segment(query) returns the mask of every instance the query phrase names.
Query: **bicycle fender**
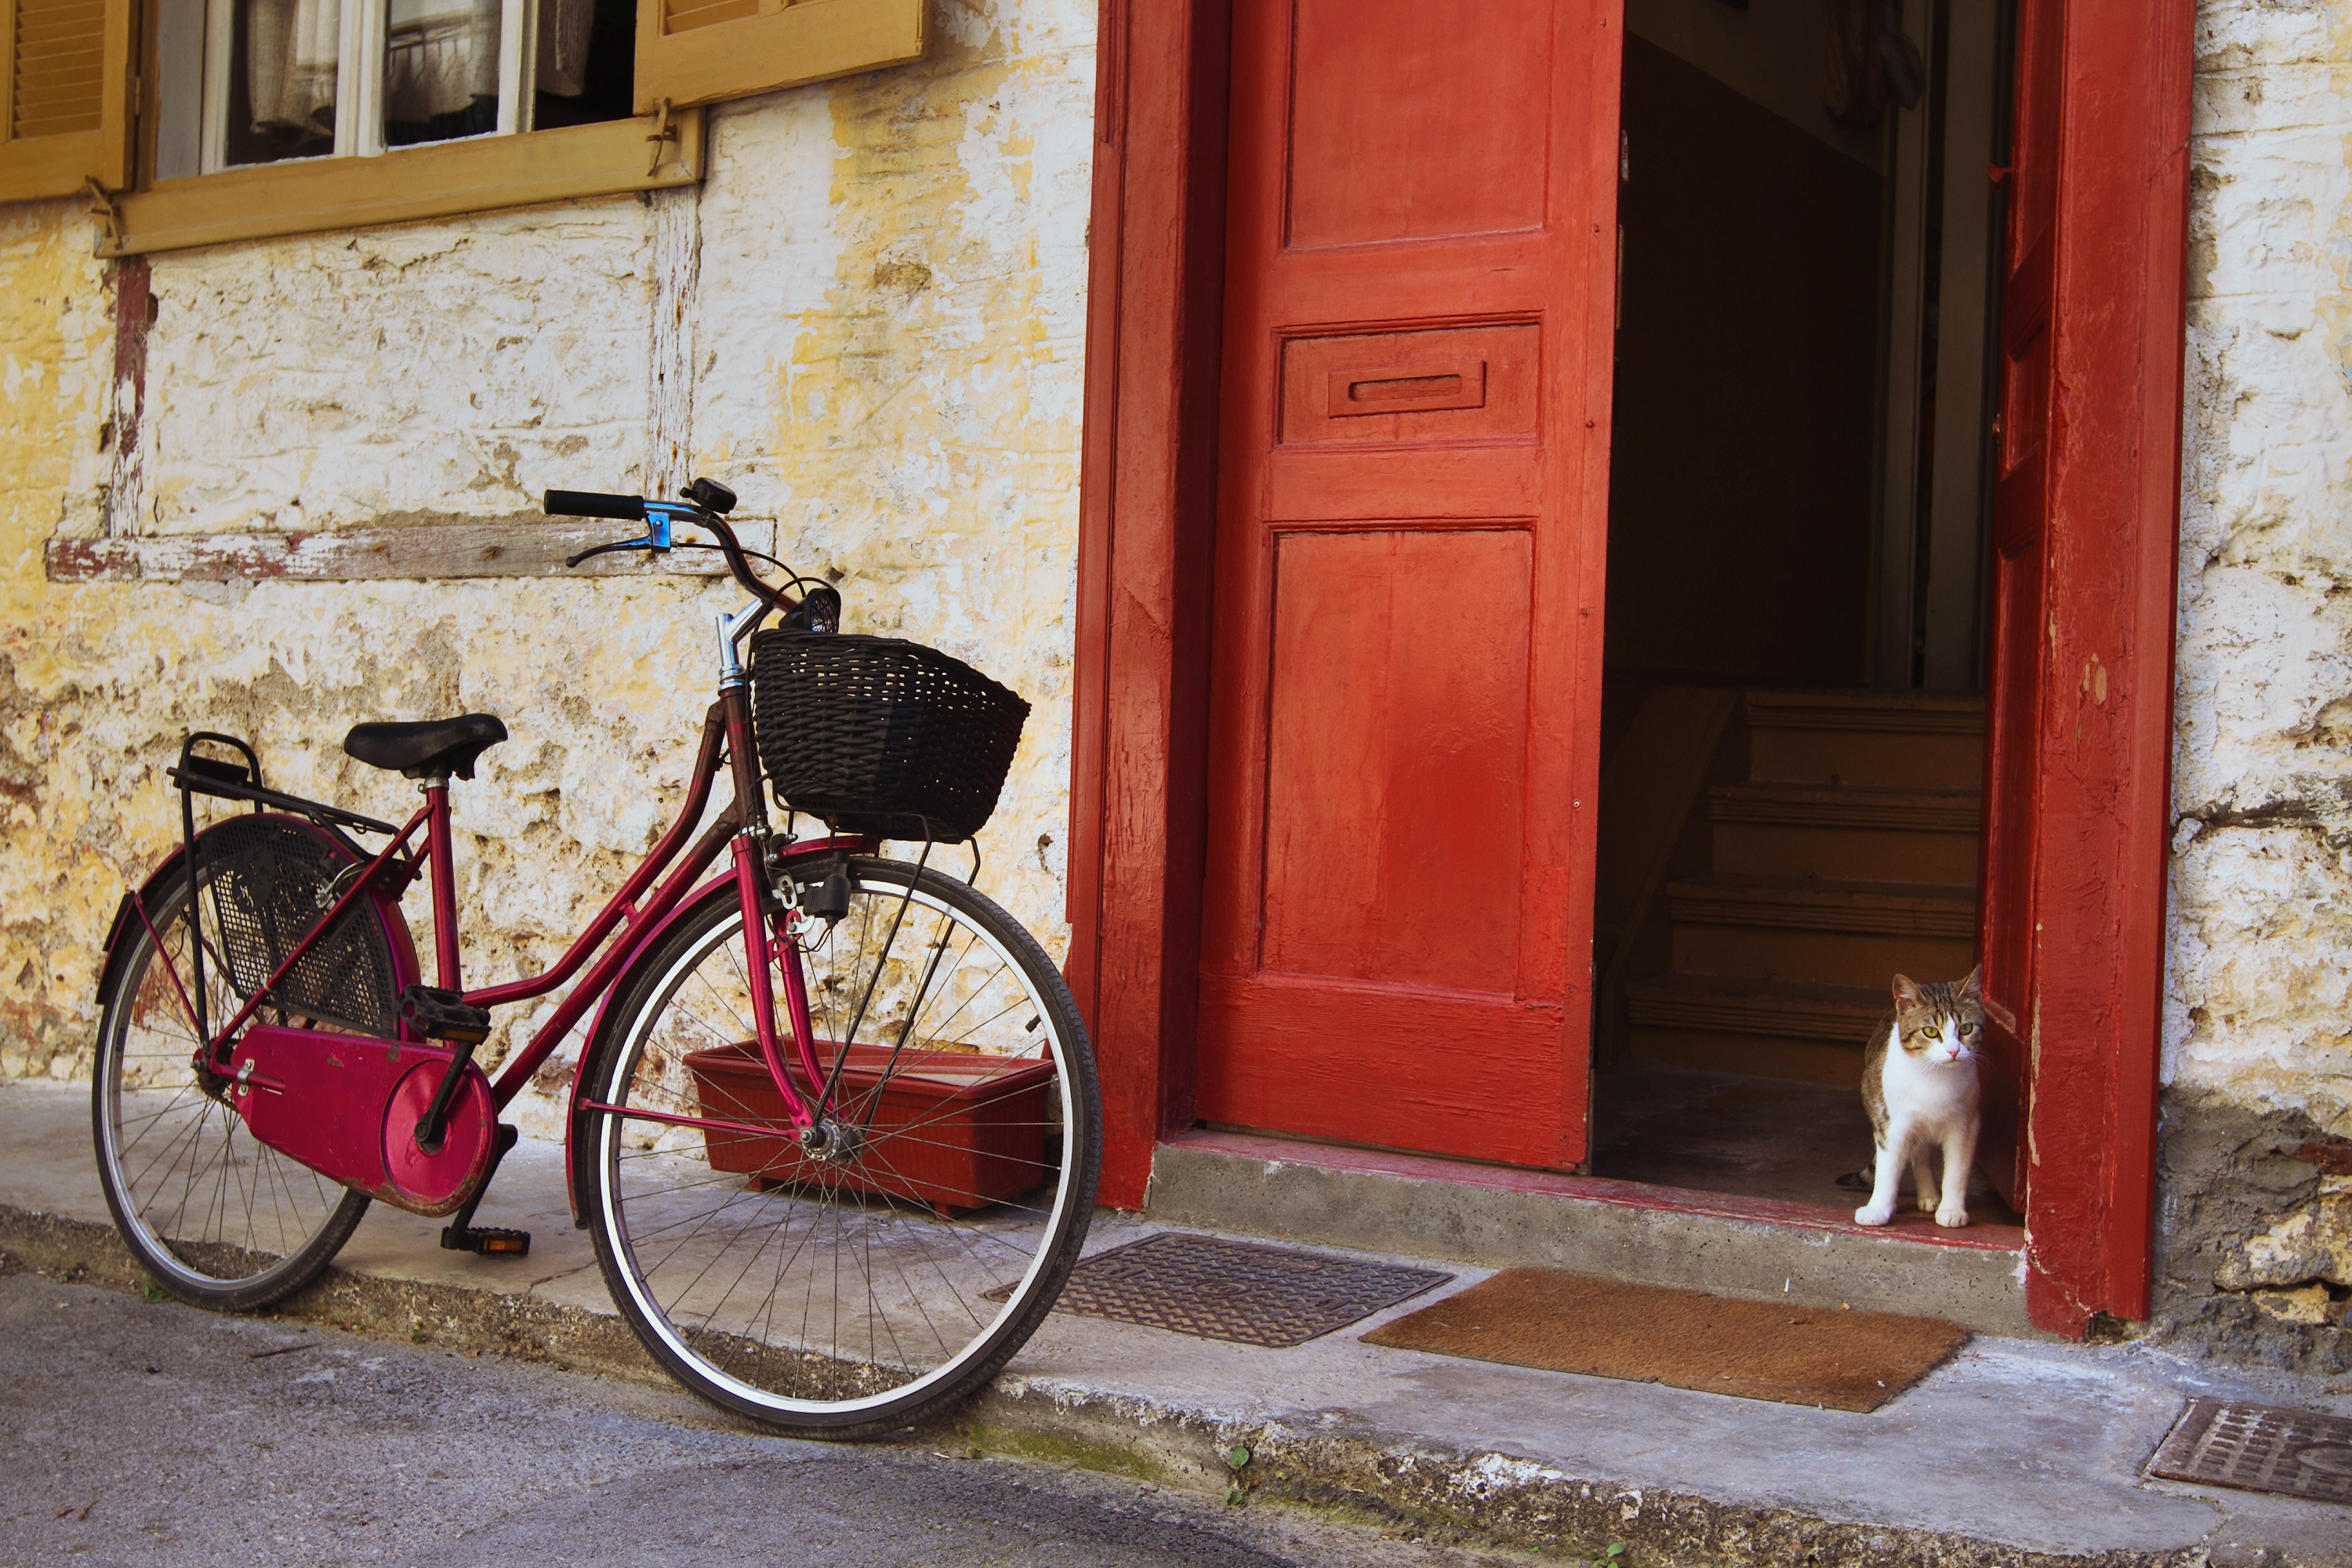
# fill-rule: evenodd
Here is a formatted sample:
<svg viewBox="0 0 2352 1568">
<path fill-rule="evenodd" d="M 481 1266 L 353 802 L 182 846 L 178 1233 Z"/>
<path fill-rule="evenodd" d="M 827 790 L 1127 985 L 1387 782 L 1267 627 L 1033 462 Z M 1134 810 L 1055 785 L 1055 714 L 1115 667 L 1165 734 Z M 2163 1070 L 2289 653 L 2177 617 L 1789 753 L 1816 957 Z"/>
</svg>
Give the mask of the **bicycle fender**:
<svg viewBox="0 0 2352 1568">
<path fill-rule="evenodd" d="M 100 997 L 110 994 L 121 964 L 128 957 L 127 933 L 144 929 L 134 904 L 152 909 L 158 892 L 168 879 L 176 874 L 184 859 L 184 846 L 175 846 L 135 890 L 126 890 L 121 898 L 103 944 L 99 992 Z"/>
<path fill-rule="evenodd" d="M 585 1064 L 595 1043 L 601 1038 L 608 1014 L 625 987 L 621 984 L 652 946 L 672 927 L 719 889 L 733 890 L 736 879 L 731 869 L 717 875 L 679 900 L 671 911 L 631 945 L 628 958 L 617 972 L 614 982 L 601 999 L 577 1059 L 566 1101 L 564 1152 L 566 1193 L 574 1229 L 586 1229 L 587 1218 L 581 1198 L 574 1152 Z M 877 841 L 864 837 L 845 836 L 804 841 L 793 847 L 783 857 L 787 861 L 826 856 L 871 853 Z"/>
</svg>

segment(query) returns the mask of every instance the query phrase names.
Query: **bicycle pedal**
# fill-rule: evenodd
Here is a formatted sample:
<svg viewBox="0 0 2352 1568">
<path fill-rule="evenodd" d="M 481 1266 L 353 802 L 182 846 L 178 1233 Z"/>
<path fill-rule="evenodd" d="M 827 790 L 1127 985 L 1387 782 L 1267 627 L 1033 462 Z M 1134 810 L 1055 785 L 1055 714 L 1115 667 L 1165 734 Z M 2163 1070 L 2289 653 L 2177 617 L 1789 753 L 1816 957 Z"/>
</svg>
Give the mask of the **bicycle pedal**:
<svg viewBox="0 0 2352 1568">
<path fill-rule="evenodd" d="M 527 1231 L 497 1227 L 446 1226 L 441 1233 L 441 1245 L 444 1249 L 467 1251 L 487 1256 L 523 1257 L 529 1253 L 530 1236 Z"/>
<path fill-rule="evenodd" d="M 425 1037 L 478 1045 L 486 1039 L 491 1025 L 488 1010 L 466 1005 L 459 992 L 415 983 L 403 990 L 400 1004 L 400 1016 Z"/>
</svg>

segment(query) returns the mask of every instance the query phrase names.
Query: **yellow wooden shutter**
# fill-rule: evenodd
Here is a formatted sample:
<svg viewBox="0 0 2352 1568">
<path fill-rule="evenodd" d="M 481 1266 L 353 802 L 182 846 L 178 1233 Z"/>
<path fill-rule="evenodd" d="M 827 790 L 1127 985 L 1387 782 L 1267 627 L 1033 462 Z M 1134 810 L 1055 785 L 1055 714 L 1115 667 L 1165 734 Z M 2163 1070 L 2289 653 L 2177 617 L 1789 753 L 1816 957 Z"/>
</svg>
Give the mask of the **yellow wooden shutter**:
<svg viewBox="0 0 2352 1568">
<path fill-rule="evenodd" d="M 109 191 L 128 184 L 130 75 L 132 0 L 0 0 L 6 28 L 0 44 L 0 201 L 71 195 L 93 179 Z"/>
<path fill-rule="evenodd" d="M 922 55 L 927 0 L 638 0 L 638 38 L 635 60 L 635 110 L 652 114 L 665 100 L 676 108 L 734 98 L 912 60 Z"/>
</svg>

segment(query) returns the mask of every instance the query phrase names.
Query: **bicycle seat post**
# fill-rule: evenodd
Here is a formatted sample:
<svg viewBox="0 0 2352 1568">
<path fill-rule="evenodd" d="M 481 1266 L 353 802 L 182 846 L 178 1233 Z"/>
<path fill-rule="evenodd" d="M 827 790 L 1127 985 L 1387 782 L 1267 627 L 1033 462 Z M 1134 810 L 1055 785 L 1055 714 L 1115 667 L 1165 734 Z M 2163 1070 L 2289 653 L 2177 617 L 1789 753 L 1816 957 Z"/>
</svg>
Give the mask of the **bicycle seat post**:
<svg viewBox="0 0 2352 1568">
<path fill-rule="evenodd" d="M 449 772 L 443 770 L 427 773 L 419 786 L 428 804 L 427 835 L 437 986 L 449 992 L 462 992 L 461 958 L 458 941 L 449 802 Z"/>
<path fill-rule="evenodd" d="M 403 998 L 404 1017 L 426 1037 L 452 1040 L 457 1047 L 431 1101 L 414 1130 L 416 1145 L 428 1154 L 439 1152 L 448 1112 L 476 1048 L 488 1035 L 489 1019 L 486 1010 L 466 1006 L 463 997 L 447 768 L 427 770 L 419 787 L 428 802 L 427 841 L 434 917 L 437 986 L 430 990 L 413 985 Z"/>
</svg>

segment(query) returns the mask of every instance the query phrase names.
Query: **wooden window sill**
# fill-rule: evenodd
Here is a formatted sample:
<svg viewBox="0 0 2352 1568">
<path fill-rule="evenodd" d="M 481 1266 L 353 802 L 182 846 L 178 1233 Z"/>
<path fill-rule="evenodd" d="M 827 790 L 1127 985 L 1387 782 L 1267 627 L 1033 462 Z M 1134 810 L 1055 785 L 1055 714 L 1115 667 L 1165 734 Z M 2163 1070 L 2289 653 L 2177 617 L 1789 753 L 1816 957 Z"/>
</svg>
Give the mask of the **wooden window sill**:
<svg viewBox="0 0 2352 1568">
<path fill-rule="evenodd" d="M 236 240 L 323 232 L 446 216 L 582 197 L 692 184 L 703 177 L 704 153 L 702 111 L 691 109 L 671 115 L 677 140 L 665 145 L 659 167 L 648 174 L 650 121 L 637 119 L 396 150 L 373 157 L 324 158 L 259 166 L 166 183 L 114 197 L 115 227 L 99 239 L 98 255 L 111 257 L 171 250 Z"/>
</svg>

